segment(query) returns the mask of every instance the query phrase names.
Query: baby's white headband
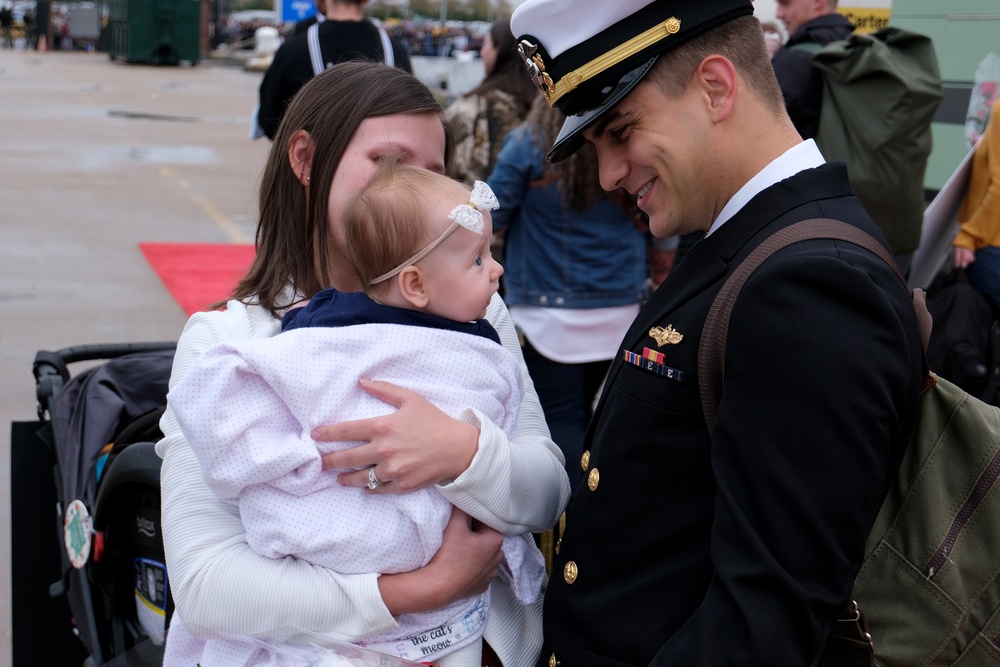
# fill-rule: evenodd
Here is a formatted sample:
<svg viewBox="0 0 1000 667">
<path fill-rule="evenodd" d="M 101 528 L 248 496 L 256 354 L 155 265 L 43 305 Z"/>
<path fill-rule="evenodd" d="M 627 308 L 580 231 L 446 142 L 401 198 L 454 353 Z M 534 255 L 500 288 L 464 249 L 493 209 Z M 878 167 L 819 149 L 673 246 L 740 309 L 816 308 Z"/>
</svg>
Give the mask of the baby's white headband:
<svg viewBox="0 0 1000 667">
<path fill-rule="evenodd" d="M 490 187 L 482 181 L 475 181 L 468 203 L 461 204 L 453 208 L 447 217 L 454 221 L 442 234 L 422 249 L 390 271 L 371 280 L 369 285 L 375 285 L 396 275 L 406 267 L 414 264 L 424 257 L 440 244 L 458 228 L 463 227 L 477 234 L 483 234 L 485 221 L 481 210 L 495 210 L 499 208 L 499 202 Z"/>
</svg>

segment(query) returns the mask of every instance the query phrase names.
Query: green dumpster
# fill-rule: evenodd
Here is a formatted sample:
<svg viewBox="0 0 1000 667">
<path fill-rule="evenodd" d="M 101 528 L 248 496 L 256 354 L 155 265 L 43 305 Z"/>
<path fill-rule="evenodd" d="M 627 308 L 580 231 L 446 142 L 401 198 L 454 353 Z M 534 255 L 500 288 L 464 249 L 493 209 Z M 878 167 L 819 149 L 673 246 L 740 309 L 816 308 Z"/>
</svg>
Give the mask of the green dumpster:
<svg viewBox="0 0 1000 667">
<path fill-rule="evenodd" d="M 200 0 L 110 0 L 108 19 L 108 50 L 111 57 L 131 63 L 142 63 L 175 65 L 183 62 L 196 63 L 200 55 Z"/>
</svg>

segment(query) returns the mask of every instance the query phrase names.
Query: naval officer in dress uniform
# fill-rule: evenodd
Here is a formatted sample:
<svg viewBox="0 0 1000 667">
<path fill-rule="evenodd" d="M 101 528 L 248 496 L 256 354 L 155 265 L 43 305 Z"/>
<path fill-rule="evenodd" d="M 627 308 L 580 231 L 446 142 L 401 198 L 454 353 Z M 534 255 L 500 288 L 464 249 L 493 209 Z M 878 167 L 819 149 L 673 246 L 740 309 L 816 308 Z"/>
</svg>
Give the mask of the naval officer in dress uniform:
<svg viewBox="0 0 1000 667">
<path fill-rule="evenodd" d="M 803 141 L 788 119 L 750 0 L 528 0 L 513 13 L 512 25 L 523 59 L 547 99 L 569 116 L 548 157 L 559 161 L 588 141 L 598 148 L 602 186 L 635 193 L 656 237 L 700 231 L 707 233 L 656 291 L 623 340 L 585 441 L 584 474 L 569 513 L 545 600 L 542 665 L 561 667 L 628 665 L 806 667 L 819 655 L 851 591 L 872 523 L 913 430 L 922 374 L 922 353 L 909 293 L 889 265 L 867 250 L 838 240 L 807 240 L 777 252 L 751 276 L 733 309 L 725 352 L 724 385 L 713 430 L 708 428 L 699 395 L 698 348 L 708 310 L 722 283 L 745 256 L 776 230 L 802 220 L 824 216 L 847 222 L 886 242 L 853 194 L 843 163 L 827 163 L 812 140 Z"/>
</svg>

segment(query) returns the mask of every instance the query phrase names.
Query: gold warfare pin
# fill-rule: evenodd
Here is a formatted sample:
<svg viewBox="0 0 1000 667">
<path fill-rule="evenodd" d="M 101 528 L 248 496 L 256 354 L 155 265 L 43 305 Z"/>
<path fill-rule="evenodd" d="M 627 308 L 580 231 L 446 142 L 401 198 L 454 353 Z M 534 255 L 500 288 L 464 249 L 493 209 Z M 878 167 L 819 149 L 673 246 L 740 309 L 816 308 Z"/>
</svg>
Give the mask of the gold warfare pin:
<svg viewBox="0 0 1000 667">
<path fill-rule="evenodd" d="M 671 344 L 677 344 L 681 342 L 683 338 L 683 334 L 674 329 L 672 325 L 668 324 L 666 328 L 660 327 L 654 327 L 649 330 L 649 334 L 656 342 L 658 346 L 663 346 Z"/>
</svg>

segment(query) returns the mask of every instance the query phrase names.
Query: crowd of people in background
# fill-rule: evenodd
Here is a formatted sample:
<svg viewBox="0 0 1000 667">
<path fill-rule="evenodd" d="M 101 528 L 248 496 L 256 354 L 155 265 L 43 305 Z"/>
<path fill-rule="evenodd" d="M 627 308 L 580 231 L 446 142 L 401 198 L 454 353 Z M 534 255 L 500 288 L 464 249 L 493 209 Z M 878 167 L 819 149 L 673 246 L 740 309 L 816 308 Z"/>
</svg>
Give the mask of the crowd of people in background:
<svg viewBox="0 0 1000 667">
<path fill-rule="evenodd" d="M 108 17 L 106 12 L 99 15 L 100 34 L 96 37 L 92 34 L 83 35 L 74 33 L 72 23 L 70 6 L 60 3 L 51 5 L 49 15 L 49 26 L 40 25 L 38 14 L 33 5 L 19 6 L 10 4 L 0 5 L 0 47 L 7 49 L 20 48 L 26 50 L 53 49 L 69 51 L 105 51 Z"/>
<path fill-rule="evenodd" d="M 441 21 L 437 19 L 395 19 L 383 23 L 390 35 L 404 45 L 409 55 L 454 57 L 464 54 L 477 58 L 491 24 L 482 22 Z M 210 42 L 213 48 L 226 44 L 251 49 L 254 45 L 254 36 L 257 29 L 268 26 L 278 28 L 282 35 L 287 37 L 293 34 L 296 25 L 294 21 L 283 22 L 274 11 L 241 11 L 211 17 L 209 26 Z M 0 2 L 0 48 L 37 49 L 40 32 L 35 12 L 30 8 L 16 12 L 13 4 Z M 48 48 L 59 48 L 87 50 L 89 45 L 73 38 L 70 29 L 69 13 L 66 5 L 53 5 L 51 13 L 53 44 L 47 44 Z M 89 48 L 102 51 L 101 43 L 93 43 Z"/>
<path fill-rule="evenodd" d="M 13 35 L 13 24 L 14 20 L 12 6 L 5 4 L 0 7 L 0 37 L 2 41 L 3 48 L 14 48 Z"/>
<path fill-rule="evenodd" d="M 454 57 L 461 53 L 478 56 L 492 24 L 480 22 L 441 21 L 437 19 L 394 19 L 382 23 L 390 35 L 403 44 L 411 55 Z M 276 15 L 269 16 L 256 12 L 238 12 L 227 16 L 220 16 L 214 25 L 213 44 L 240 44 L 252 49 L 255 31 L 261 27 L 270 26 L 278 28 L 286 38 L 294 33 L 296 22 L 281 22 Z"/>
</svg>

